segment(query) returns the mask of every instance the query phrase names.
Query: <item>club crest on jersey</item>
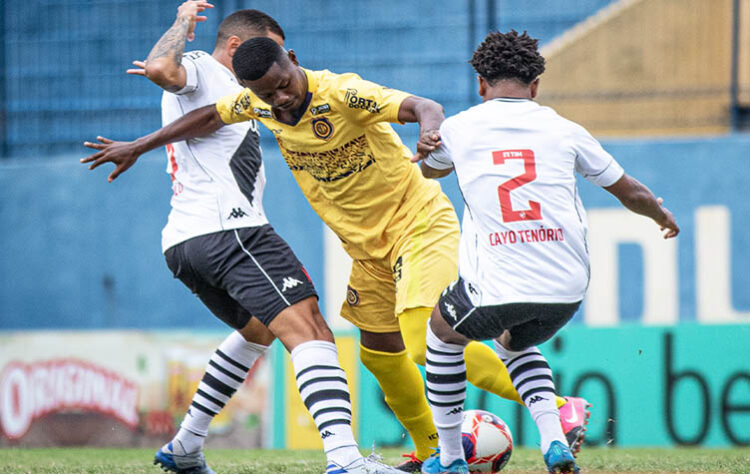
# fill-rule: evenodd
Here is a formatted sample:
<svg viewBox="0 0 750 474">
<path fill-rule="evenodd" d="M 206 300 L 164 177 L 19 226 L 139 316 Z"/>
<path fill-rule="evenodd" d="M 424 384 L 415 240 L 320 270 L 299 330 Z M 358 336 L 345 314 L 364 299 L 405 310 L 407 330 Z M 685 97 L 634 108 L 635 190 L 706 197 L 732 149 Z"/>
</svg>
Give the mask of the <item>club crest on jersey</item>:
<svg viewBox="0 0 750 474">
<path fill-rule="evenodd" d="M 332 136 L 333 130 L 333 126 L 329 120 L 325 117 L 321 117 L 313 120 L 312 125 L 313 132 L 315 136 L 323 140 L 328 140 Z"/>
<path fill-rule="evenodd" d="M 351 306 L 355 306 L 358 305 L 359 301 L 359 296 L 357 291 L 350 286 L 347 286 L 347 290 L 346 299 L 347 303 Z"/>
</svg>

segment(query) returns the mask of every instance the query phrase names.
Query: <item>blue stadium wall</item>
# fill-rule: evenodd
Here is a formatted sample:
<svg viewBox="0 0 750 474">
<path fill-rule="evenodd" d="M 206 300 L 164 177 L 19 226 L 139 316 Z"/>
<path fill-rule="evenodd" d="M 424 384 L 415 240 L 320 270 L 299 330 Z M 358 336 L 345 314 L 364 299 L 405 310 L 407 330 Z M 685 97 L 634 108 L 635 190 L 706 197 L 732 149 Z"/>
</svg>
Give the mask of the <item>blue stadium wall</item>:
<svg viewBox="0 0 750 474">
<path fill-rule="evenodd" d="M 750 273 L 750 247 L 745 237 L 750 231 L 750 208 L 744 190 L 750 177 L 750 168 L 745 162 L 750 137 L 738 135 L 709 139 L 622 141 L 604 143 L 626 168 L 665 199 L 683 229 L 677 242 L 676 265 L 660 274 L 677 282 L 677 293 L 660 295 L 659 282 L 650 281 L 646 271 L 653 256 L 637 240 L 617 245 L 616 306 L 611 320 L 600 325 L 597 315 L 581 314 L 553 341 L 544 348 L 557 375 L 561 393 L 584 395 L 595 403 L 595 413 L 588 439 L 595 444 L 636 445 L 702 444 L 712 446 L 747 445 L 750 441 L 750 345 Z M 52 159 L 14 160 L 0 164 L 0 334 L 39 329 L 188 329 L 197 333 L 226 333 L 226 329 L 176 280 L 172 279 L 160 251 L 160 231 L 167 215 L 170 190 L 163 152 L 151 152 L 113 184 L 106 184 L 107 169 L 87 172 L 74 155 Z M 266 172 L 269 182 L 265 201 L 270 220 L 306 264 L 327 308 L 324 227 L 303 198 L 276 148 L 265 147 Z M 364 445 L 401 445 L 405 442 L 400 427 L 384 405 L 375 380 L 359 365 L 355 393 L 359 400 L 358 435 Z M 288 394 L 295 391 L 280 345 L 275 352 L 273 437 L 267 439 L 272 447 L 307 446 L 293 444 L 296 427 L 290 425 Z M 509 422 L 519 445 L 534 445 L 537 437 L 525 411 L 471 388 L 467 406 L 489 408 Z M 579 188 L 592 221 L 620 207 L 613 197 L 584 181 Z M 654 296 L 675 299 L 676 319 L 661 323 L 646 320 L 646 300 Z M 699 255 L 717 245 L 729 252 L 709 268 L 709 292 L 701 288 Z M 453 178 L 446 178 L 441 183 L 461 214 L 460 199 Z M 700 298 L 715 297 L 716 309 L 700 310 Z M 354 345 L 345 353 L 356 362 Z M 717 281 L 728 282 L 715 295 Z"/>
</svg>

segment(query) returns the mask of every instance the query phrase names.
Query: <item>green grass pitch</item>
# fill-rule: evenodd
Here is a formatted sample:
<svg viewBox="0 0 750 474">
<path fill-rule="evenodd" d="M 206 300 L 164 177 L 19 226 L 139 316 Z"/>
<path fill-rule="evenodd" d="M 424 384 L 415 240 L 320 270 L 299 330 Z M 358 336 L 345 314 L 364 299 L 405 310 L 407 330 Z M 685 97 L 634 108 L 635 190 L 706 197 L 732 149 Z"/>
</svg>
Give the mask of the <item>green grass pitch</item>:
<svg viewBox="0 0 750 474">
<path fill-rule="evenodd" d="M 578 458 L 583 472 L 591 473 L 641 472 L 656 473 L 674 472 L 687 473 L 750 473 L 750 448 L 734 449 L 632 449 L 585 448 Z M 0 472 L 6 474 L 12 473 L 55 474 L 84 473 L 130 474 L 141 473 L 157 474 L 162 471 L 152 464 L 154 449 L 100 449 L 58 448 L 54 449 L 0 449 Z M 210 466 L 220 474 L 281 473 L 300 474 L 321 474 L 324 469 L 324 459 L 321 453 L 308 451 L 220 450 L 207 449 L 206 454 Z M 544 468 L 539 451 L 535 449 L 517 447 L 503 472 L 516 473 L 543 472 Z M 389 449 L 381 452 L 386 462 L 395 463 L 399 461 L 400 451 Z"/>
</svg>

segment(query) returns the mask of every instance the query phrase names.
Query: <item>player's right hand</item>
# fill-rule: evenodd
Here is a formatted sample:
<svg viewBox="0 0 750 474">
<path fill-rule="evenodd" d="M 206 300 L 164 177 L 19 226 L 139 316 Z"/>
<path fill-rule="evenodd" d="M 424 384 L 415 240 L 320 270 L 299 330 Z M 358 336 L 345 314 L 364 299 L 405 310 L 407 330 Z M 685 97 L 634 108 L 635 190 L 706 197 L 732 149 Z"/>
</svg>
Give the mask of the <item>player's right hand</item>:
<svg viewBox="0 0 750 474">
<path fill-rule="evenodd" d="M 660 226 L 660 230 L 665 231 L 664 235 L 664 239 L 674 238 L 679 234 L 680 230 L 672 213 L 667 208 L 662 205 L 664 199 L 660 197 L 656 199 L 658 203 L 664 213 L 664 217 L 656 222 Z"/>
<path fill-rule="evenodd" d="M 135 142 L 119 142 L 108 139 L 104 137 L 98 136 L 97 139 L 98 143 L 84 141 L 84 146 L 97 150 L 98 152 L 80 160 L 81 163 L 91 163 L 88 169 L 92 170 L 104 163 L 110 162 L 116 165 L 115 170 L 108 176 L 108 182 L 111 182 L 128 169 L 134 164 L 140 155 L 136 148 Z"/>
<path fill-rule="evenodd" d="M 209 8 L 215 8 L 212 4 L 204 1 L 188 0 L 178 7 L 177 18 L 187 18 L 190 22 L 189 30 L 186 37 L 188 41 L 193 41 L 195 36 L 194 32 L 197 22 L 203 22 L 207 20 L 207 17 L 198 15 Z"/>
</svg>

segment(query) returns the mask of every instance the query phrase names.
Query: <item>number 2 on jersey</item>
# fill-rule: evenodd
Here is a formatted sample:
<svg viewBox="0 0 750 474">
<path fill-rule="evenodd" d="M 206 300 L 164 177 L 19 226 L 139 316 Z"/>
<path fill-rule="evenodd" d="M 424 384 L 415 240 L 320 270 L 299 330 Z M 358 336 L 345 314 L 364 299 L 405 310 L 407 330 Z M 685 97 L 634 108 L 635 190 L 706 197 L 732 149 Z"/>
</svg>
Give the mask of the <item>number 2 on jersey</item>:
<svg viewBox="0 0 750 474">
<path fill-rule="evenodd" d="M 492 152 L 494 165 L 503 165 L 507 160 L 514 159 L 521 159 L 524 163 L 524 173 L 509 180 L 502 183 L 498 188 L 498 195 L 502 214 L 503 222 L 510 222 L 534 220 L 542 219 L 540 203 L 535 201 L 529 201 L 529 209 L 525 210 L 514 210 L 512 207 L 510 192 L 520 187 L 533 181 L 537 178 L 535 163 L 535 157 L 532 150 L 524 149 L 526 150 L 504 150 Z"/>
</svg>

